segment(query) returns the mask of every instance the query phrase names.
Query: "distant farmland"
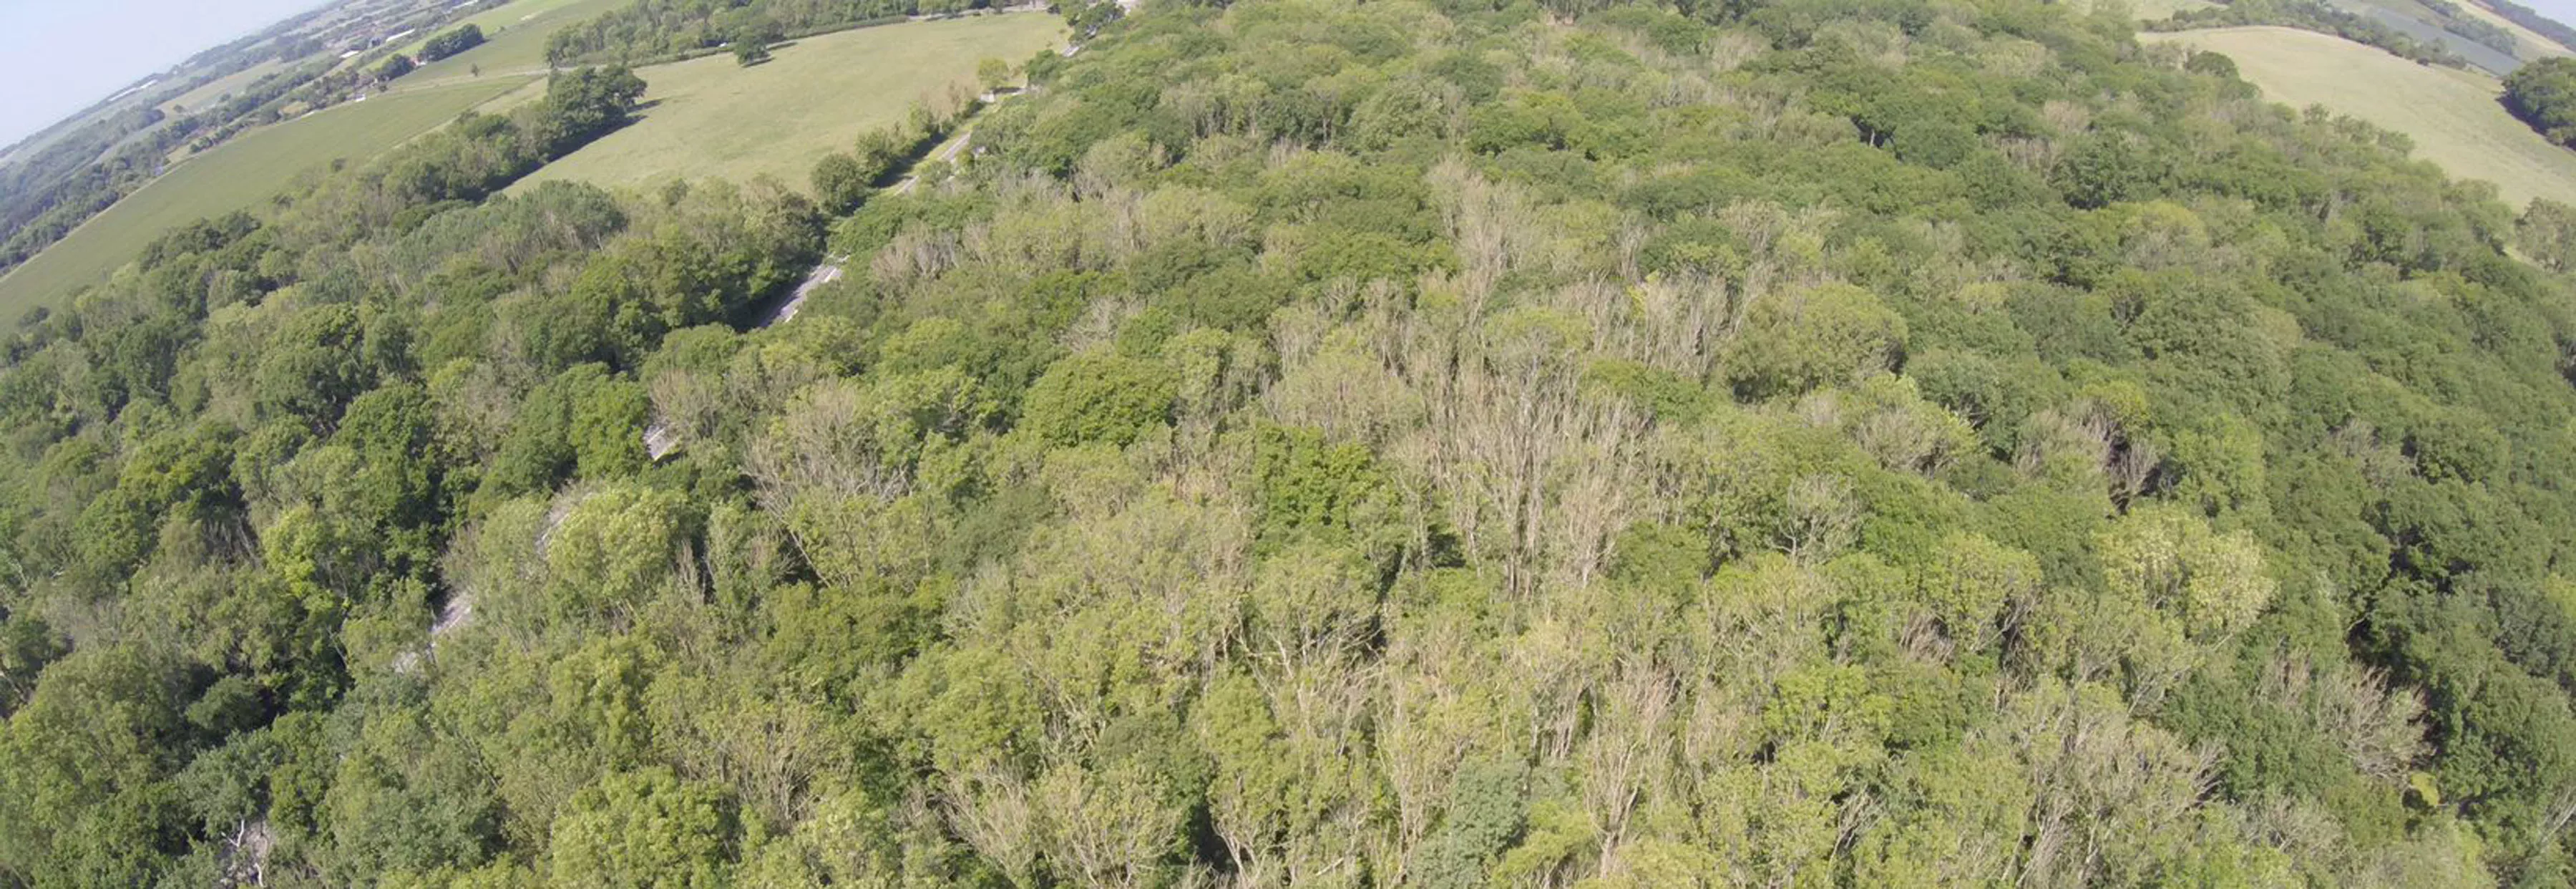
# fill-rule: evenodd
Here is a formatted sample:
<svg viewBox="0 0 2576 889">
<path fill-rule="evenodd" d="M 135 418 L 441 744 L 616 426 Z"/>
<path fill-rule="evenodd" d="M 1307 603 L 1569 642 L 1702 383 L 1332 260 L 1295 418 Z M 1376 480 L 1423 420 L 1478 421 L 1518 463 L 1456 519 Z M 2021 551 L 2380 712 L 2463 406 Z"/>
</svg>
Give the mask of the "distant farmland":
<svg viewBox="0 0 2576 889">
<path fill-rule="evenodd" d="M 2244 78 L 2258 87 L 2268 99 L 2300 108 L 2317 105 L 2411 137 L 2418 156 L 2438 164 L 2454 177 L 2495 183 L 2506 200 L 2519 208 L 2536 196 L 2576 204 L 2576 153 L 2549 142 L 2503 110 L 2496 100 L 2501 85 L 2494 78 L 2451 69 L 2419 65 L 2374 48 L 2315 32 L 2275 27 L 2242 27 L 2139 35 L 2149 42 L 2175 42 L 2231 56 Z"/>
<path fill-rule="evenodd" d="M 814 161 L 828 151 L 850 147 L 861 132 L 900 120 L 914 99 L 972 79 L 978 60 L 992 56 L 1018 63 L 1061 42 L 1063 20 L 1043 14 L 1010 14 L 868 28 L 807 38 L 778 49 L 773 62 L 742 69 L 728 54 L 643 69 L 653 106 L 639 122 L 541 170 L 530 179 L 578 179 L 616 186 L 678 177 L 746 179 L 766 172 L 801 187 Z M 76 288 L 102 281 L 170 227 L 250 207 L 274 195 L 302 171 L 340 159 L 362 161 L 442 125 L 469 109 L 495 110 L 542 95 L 543 78 L 510 72 L 543 66 L 544 38 L 558 28 L 617 5 L 625 0 L 522 0 L 472 18 L 494 36 L 486 44 L 402 78 L 391 92 L 250 132 L 184 162 L 0 279 L 0 321 L 36 306 L 60 305 Z"/>
<path fill-rule="evenodd" d="M 815 162 L 829 151 L 849 148 L 863 132 L 899 121 L 915 99 L 972 80 L 978 61 L 992 56 L 1017 65 L 1063 41 L 1064 21 L 1050 14 L 1018 13 L 870 27 L 805 38 L 777 49 L 772 61 L 745 69 L 727 54 L 640 69 L 651 105 L 642 120 L 542 169 L 520 185 L 564 178 L 608 185 L 631 185 L 680 178 L 721 178 L 739 181 L 766 173 L 802 189 Z"/>
<path fill-rule="evenodd" d="M 2516 56 L 2526 61 L 2553 55 L 2571 55 L 2570 49 L 2548 38 L 2503 17 L 2475 0 L 2462 0 L 2458 5 L 2472 17 L 2489 22 L 2505 29 L 2515 37 Z"/>
<path fill-rule="evenodd" d="M 278 192 L 300 172 L 338 159 L 363 160 L 444 124 L 462 112 L 529 82 L 533 79 L 492 77 L 468 83 L 385 95 L 328 109 L 293 121 L 256 130 L 176 166 L 159 179 L 122 200 L 0 280 L 0 318 L 12 318 L 29 307 L 59 305 L 74 288 L 102 280 L 168 228 L 255 205 Z"/>
<path fill-rule="evenodd" d="M 207 83 L 181 95 L 162 102 L 158 107 L 166 113 L 177 114 L 202 108 L 229 94 L 245 89 L 266 75 L 286 69 L 288 66 L 275 60 L 268 60 Z"/>
</svg>

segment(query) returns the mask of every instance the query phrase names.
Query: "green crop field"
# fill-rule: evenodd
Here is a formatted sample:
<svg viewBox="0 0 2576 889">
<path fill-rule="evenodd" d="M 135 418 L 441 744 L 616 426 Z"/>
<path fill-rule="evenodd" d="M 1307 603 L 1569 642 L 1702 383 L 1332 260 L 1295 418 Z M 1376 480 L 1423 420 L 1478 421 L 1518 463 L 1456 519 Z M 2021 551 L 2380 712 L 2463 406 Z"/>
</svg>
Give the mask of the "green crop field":
<svg viewBox="0 0 2576 889">
<path fill-rule="evenodd" d="M 400 87 L 469 77 L 477 66 L 488 76 L 542 69 L 546 66 L 545 49 L 548 38 L 561 28 L 632 2 L 628 0 L 520 0 L 437 29 L 436 34 L 471 22 L 482 29 L 487 41 L 463 53 L 422 66 L 396 83 Z M 417 42 L 405 52 L 417 53 L 419 46 Z M 421 43 L 432 35 L 423 34 Z"/>
<path fill-rule="evenodd" d="M 472 83 L 386 95 L 329 109 L 297 120 L 257 130 L 172 168 L 168 173 L 103 212 L 59 242 L 0 279 L 0 317 L 10 317 L 32 306 L 59 304 L 73 288 L 102 280 L 167 228 L 250 206 L 282 189 L 297 173 L 336 159 L 364 159 L 438 127 L 464 111 L 527 83 L 531 79 L 491 77 Z"/>
<path fill-rule="evenodd" d="M 850 147 L 861 133 L 900 120 L 913 101 L 973 78 L 978 60 L 992 56 L 1018 64 L 1060 42 L 1065 29 L 1061 18 L 1032 12 L 870 27 L 802 39 L 776 50 L 773 61 L 744 69 L 728 54 L 639 69 L 648 86 L 646 101 L 652 104 L 640 121 L 550 165 L 521 183 L 570 178 L 614 186 L 689 178 L 747 179 L 764 172 L 802 189 L 814 162 L 829 151 Z"/>
<path fill-rule="evenodd" d="M 2243 77 L 2272 100 L 2300 108 L 2317 105 L 2412 137 L 2419 156 L 2437 163 L 2454 177 L 2494 182 L 2507 200 L 2518 208 L 2535 196 L 2576 203 L 2576 153 L 2551 143 L 2505 112 L 2495 100 L 2501 86 L 2495 79 L 2467 72 L 2418 65 L 2374 48 L 2315 32 L 2275 27 L 2242 27 L 2141 35 L 2142 40 L 2179 43 L 2226 54 L 2235 60 Z"/>
</svg>

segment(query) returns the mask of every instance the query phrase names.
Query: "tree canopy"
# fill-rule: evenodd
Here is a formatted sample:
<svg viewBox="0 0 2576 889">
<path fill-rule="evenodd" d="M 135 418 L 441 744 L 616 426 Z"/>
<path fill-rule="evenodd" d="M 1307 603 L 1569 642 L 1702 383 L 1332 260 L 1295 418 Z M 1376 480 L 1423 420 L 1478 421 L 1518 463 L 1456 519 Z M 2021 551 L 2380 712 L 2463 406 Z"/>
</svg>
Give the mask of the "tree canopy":
<svg viewBox="0 0 2576 889">
<path fill-rule="evenodd" d="M 2549 57 L 2524 64 L 2504 79 L 2503 101 L 2507 109 L 2553 141 L 2576 148 L 2576 58 Z"/>
<path fill-rule="evenodd" d="M 641 83 L 623 69 L 571 71 L 510 116 L 474 116 L 247 213 L 173 229 L 107 283 L 0 337 L 0 885 L 587 886 L 2555 886 L 2576 875 L 2576 304 L 2567 207 L 2513 208 L 2406 155 L 2405 141 L 2358 122 L 2262 104 L 2225 64 L 2137 41 L 2124 11 L 2018 0 L 1647 5 L 1247 0 L 1062 12 L 1099 28 L 1080 53 L 1029 60 L 1030 90 L 986 109 L 934 106 L 817 164 L 812 198 L 779 182 L 681 182 L 642 192 L 504 184 L 631 116 Z M 972 150 L 924 160 L 972 112 Z"/>
</svg>

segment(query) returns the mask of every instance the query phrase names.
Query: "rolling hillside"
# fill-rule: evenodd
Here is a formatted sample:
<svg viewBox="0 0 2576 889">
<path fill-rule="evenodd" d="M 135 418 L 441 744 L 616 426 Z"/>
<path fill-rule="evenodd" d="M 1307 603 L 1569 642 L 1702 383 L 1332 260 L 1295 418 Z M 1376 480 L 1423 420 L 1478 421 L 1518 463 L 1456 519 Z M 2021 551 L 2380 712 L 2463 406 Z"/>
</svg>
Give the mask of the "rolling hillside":
<svg viewBox="0 0 2576 889">
<path fill-rule="evenodd" d="M 2319 33 L 2279 27 L 2245 27 L 2140 35 L 2142 41 L 2176 43 L 2225 54 L 2235 60 L 2242 76 L 2274 101 L 2300 108 L 2318 105 L 2412 137 L 2419 156 L 2437 163 L 2454 176 L 2493 182 L 2508 201 L 2519 207 L 2535 196 L 2576 203 L 2576 153 L 2550 143 L 2497 105 L 2498 81 L 2472 73 L 2415 64 L 2376 49 Z"/>
<path fill-rule="evenodd" d="M 251 133 L 172 168 L 170 172 L 96 216 L 56 244 L 0 278 L 0 316 L 12 317 L 30 307 L 59 305 L 76 288 L 102 280 L 167 228 L 249 207 L 281 189 L 298 174 L 337 159 L 362 161 L 444 124 L 460 114 L 536 79 L 495 77 L 469 83 L 387 95 L 329 109 Z"/>
</svg>

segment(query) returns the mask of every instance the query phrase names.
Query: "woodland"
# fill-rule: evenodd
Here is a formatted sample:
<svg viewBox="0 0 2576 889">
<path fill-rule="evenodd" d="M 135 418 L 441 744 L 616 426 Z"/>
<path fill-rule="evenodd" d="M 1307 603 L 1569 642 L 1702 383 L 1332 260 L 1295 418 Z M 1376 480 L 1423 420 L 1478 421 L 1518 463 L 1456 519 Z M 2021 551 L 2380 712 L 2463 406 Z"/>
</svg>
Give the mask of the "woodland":
<svg viewBox="0 0 2576 889">
<path fill-rule="evenodd" d="M 1065 12 L 1103 25 L 1077 54 L 1028 60 L 1029 90 L 989 108 L 937 107 L 818 165 L 819 202 L 780 182 L 499 188 L 628 115 L 642 85 L 618 70 L 565 75 L 531 112 L 467 119 L 376 161 L 312 177 L 276 204 L 169 233 L 108 282 L 0 342 L 0 886 L 1131 887 L 2542 887 L 2576 881 L 2576 280 L 2576 211 L 2448 179 L 2395 133 L 2264 103 L 2224 57 L 2140 44 L 2124 11 L 2012 0 L 1734 0 L 1700 3 L 1246 0 Z M 846 270 L 776 325 L 773 305 L 823 262 Z M 971 112 L 971 150 L 916 159 Z"/>
</svg>

